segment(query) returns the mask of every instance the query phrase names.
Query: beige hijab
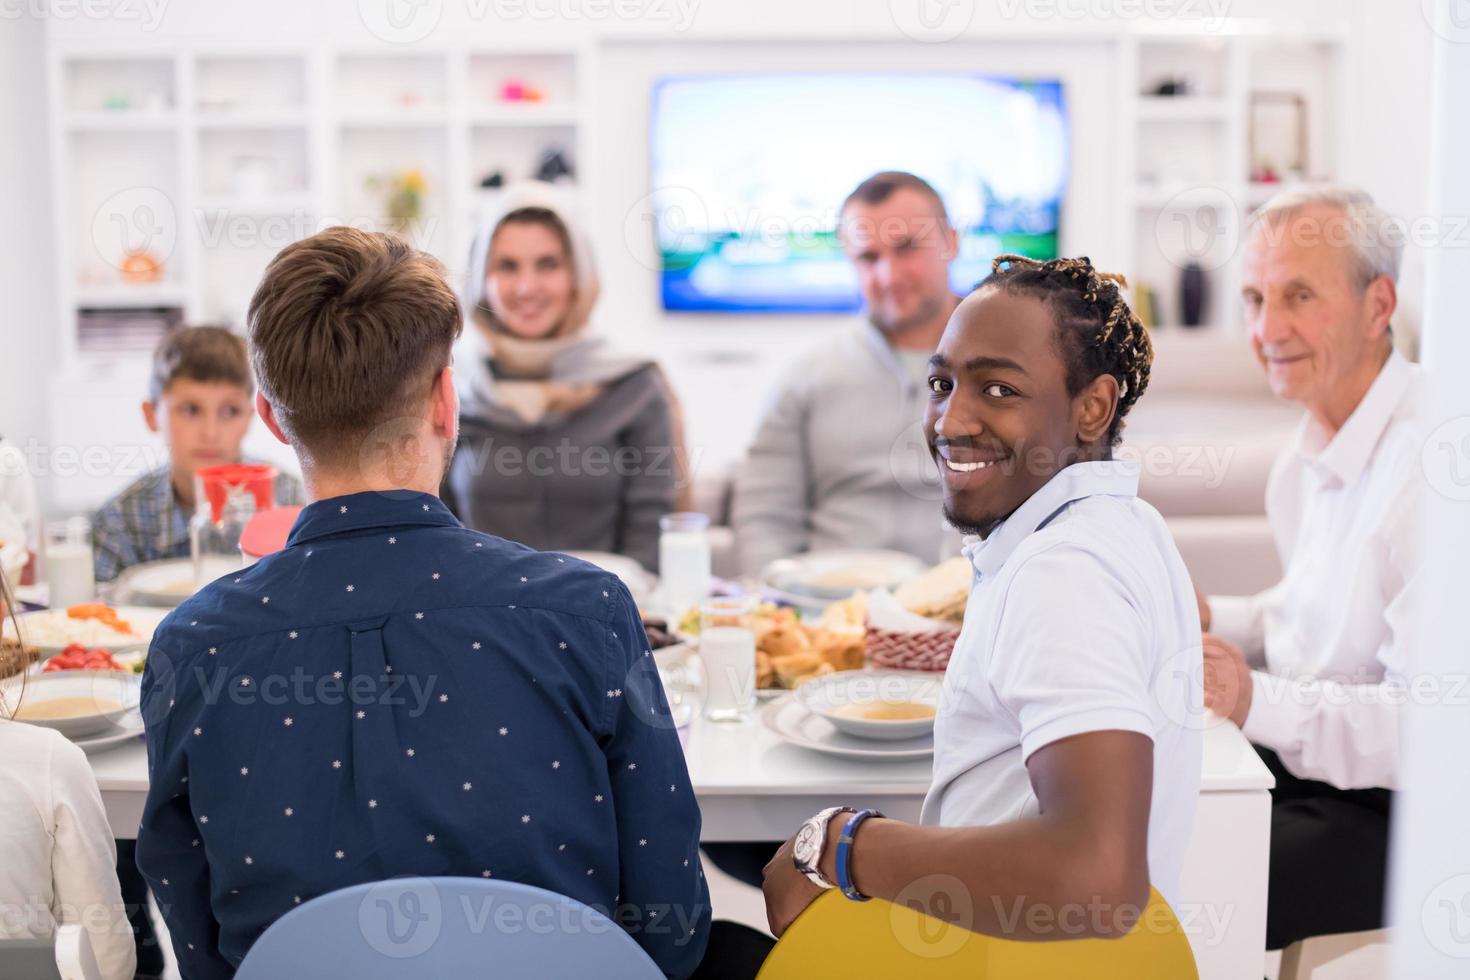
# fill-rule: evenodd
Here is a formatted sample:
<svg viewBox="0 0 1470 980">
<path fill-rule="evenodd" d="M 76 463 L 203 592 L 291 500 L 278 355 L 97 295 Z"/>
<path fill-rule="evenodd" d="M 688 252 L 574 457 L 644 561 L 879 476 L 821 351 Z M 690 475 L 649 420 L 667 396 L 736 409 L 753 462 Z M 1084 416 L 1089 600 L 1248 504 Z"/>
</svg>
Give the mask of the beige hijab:
<svg viewBox="0 0 1470 980">
<path fill-rule="evenodd" d="M 467 323 L 455 352 L 455 374 L 464 412 L 522 426 L 533 426 L 549 415 L 569 415 L 595 401 L 608 384 L 656 362 L 650 358 L 618 354 L 598 335 L 591 316 L 601 288 L 588 240 L 580 224 L 571 218 L 571 208 L 559 189 L 543 182 L 524 182 L 507 186 L 482 218 L 472 250 L 464 296 Z M 533 340 L 513 336 L 489 308 L 485 279 L 493 236 L 509 213 L 528 207 L 545 208 L 558 216 L 569 233 L 575 292 L 567 316 L 549 337 Z M 693 508 L 692 474 L 685 445 L 682 407 L 668 378 L 659 372 L 672 417 L 679 510 Z"/>
<path fill-rule="evenodd" d="M 601 289 L 590 249 L 580 225 L 571 218 L 567 202 L 555 186 L 532 181 L 506 186 L 483 217 L 472 250 L 465 292 L 465 306 L 469 329 L 464 331 L 456 360 L 461 375 L 473 390 L 474 400 L 492 403 L 510 410 L 523 421 L 533 424 L 552 412 L 571 414 L 595 400 L 609 383 L 648 362 L 614 355 L 589 330 L 591 313 Z M 572 301 L 564 320 L 545 338 L 527 339 L 514 336 L 490 309 L 485 281 L 493 237 L 510 213 L 532 207 L 553 212 L 566 228 L 571 246 L 570 262 L 574 280 Z"/>
</svg>

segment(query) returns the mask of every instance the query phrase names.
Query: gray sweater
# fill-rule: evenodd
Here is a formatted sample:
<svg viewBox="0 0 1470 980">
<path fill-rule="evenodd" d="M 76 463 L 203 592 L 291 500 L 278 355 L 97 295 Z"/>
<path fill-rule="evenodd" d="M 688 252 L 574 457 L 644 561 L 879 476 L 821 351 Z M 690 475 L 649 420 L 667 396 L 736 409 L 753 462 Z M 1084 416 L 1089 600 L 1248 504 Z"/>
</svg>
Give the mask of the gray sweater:
<svg viewBox="0 0 1470 980">
<path fill-rule="evenodd" d="M 624 554 L 657 571 L 659 516 L 674 510 L 676 480 L 670 407 L 660 370 L 651 363 L 610 383 L 596 400 L 572 413 L 554 412 L 531 424 L 502 407 L 482 400 L 462 400 L 460 440 L 444 482 L 443 499 L 466 525 L 541 550 L 595 550 Z"/>
<path fill-rule="evenodd" d="M 928 394 L 919 373 L 908 368 L 876 327 L 866 322 L 800 357 L 785 374 L 765 412 L 736 483 L 733 520 L 743 573 L 755 574 L 771 560 L 808 550 L 838 547 L 888 548 L 903 551 L 929 562 L 938 562 L 946 537 L 958 534 L 944 525 L 938 472 L 928 453 L 922 425 Z"/>
</svg>

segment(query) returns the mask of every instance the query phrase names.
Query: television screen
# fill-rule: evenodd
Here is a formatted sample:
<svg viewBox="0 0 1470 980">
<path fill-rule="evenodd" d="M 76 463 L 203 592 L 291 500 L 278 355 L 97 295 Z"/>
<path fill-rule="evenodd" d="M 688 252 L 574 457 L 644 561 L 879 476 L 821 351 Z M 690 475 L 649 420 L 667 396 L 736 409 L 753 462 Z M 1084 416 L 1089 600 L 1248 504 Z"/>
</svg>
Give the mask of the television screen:
<svg viewBox="0 0 1470 980">
<path fill-rule="evenodd" d="M 987 274 L 994 255 L 1013 251 L 1041 259 L 1057 257 L 1061 205 L 1068 174 L 1068 123 L 1060 82 L 946 73 L 746 74 L 666 77 L 654 86 L 652 117 L 652 221 L 660 257 L 662 305 L 672 311 L 847 313 L 862 308 L 855 275 L 837 240 L 837 212 L 843 199 L 863 179 L 880 170 L 904 170 L 922 176 L 941 194 L 960 237 L 960 256 L 951 269 L 952 286 L 961 295 Z"/>
</svg>

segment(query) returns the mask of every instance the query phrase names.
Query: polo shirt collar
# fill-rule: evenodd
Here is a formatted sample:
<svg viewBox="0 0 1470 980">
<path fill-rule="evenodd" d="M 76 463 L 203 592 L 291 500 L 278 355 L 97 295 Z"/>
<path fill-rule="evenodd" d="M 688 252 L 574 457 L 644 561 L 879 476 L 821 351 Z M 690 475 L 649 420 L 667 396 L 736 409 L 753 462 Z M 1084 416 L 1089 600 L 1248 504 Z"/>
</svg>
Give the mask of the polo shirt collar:
<svg viewBox="0 0 1470 980">
<path fill-rule="evenodd" d="M 882 330 L 870 320 L 865 319 L 862 324 L 861 333 L 875 358 L 889 372 L 906 379 L 907 375 L 897 353 Z"/>
<path fill-rule="evenodd" d="M 1371 386 L 1341 428 L 1324 445 L 1320 426 L 1309 416 L 1304 419 L 1298 433 L 1297 449 L 1299 453 L 1345 485 L 1355 482 L 1367 466 L 1383 434 L 1410 388 L 1412 371 L 1408 361 L 1395 350 L 1391 352 Z"/>
<path fill-rule="evenodd" d="M 364 492 L 323 499 L 306 505 L 296 519 L 287 540 L 286 547 L 334 535 L 378 527 L 429 526 L 461 526 L 459 522 L 438 497 L 432 494 L 406 490 Z"/>
<path fill-rule="evenodd" d="M 966 539 L 964 553 L 982 578 L 996 574 L 1010 556 L 1030 534 L 1044 526 L 1061 510 L 1073 501 L 1096 495 L 1137 497 L 1140 468 L 1135 462 L 1114 460 L 1074 463 L 1058 472 L 999 525 L 984 539 L 972 537 Z"/>
</svg>

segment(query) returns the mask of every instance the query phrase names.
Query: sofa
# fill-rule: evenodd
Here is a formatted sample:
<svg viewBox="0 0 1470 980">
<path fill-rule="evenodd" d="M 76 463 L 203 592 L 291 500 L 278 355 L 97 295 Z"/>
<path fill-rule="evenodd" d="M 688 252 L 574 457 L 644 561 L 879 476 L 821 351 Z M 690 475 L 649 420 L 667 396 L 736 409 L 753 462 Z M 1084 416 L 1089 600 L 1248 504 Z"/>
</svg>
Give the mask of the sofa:
<svg viewBox="0 0 1470 980">
<path fill-rule="evenodd" d="M 1270 392 L 1243 338 L 1177 333 L 1155 337 L 1156 358 L 1148 390 L 1128 418 L 1118 455 L 1135 459 L 1141 467 L 1140 495 L 1164 515 L 1197 587 L 1208 594 L 1247 594 L 1267 587 L 1278 580 L 1282 571 L 1264 511 L 1265 487 L 1273 459 L 1290 441 L 1300 418 L 1300 408 L 1278 401 Z M 733 532 L 728 526 L 734 467 L 700 470 L 694 484 L 695 508 L 711 515 L 715 575 L 736 576 Z"/>
</svg>

